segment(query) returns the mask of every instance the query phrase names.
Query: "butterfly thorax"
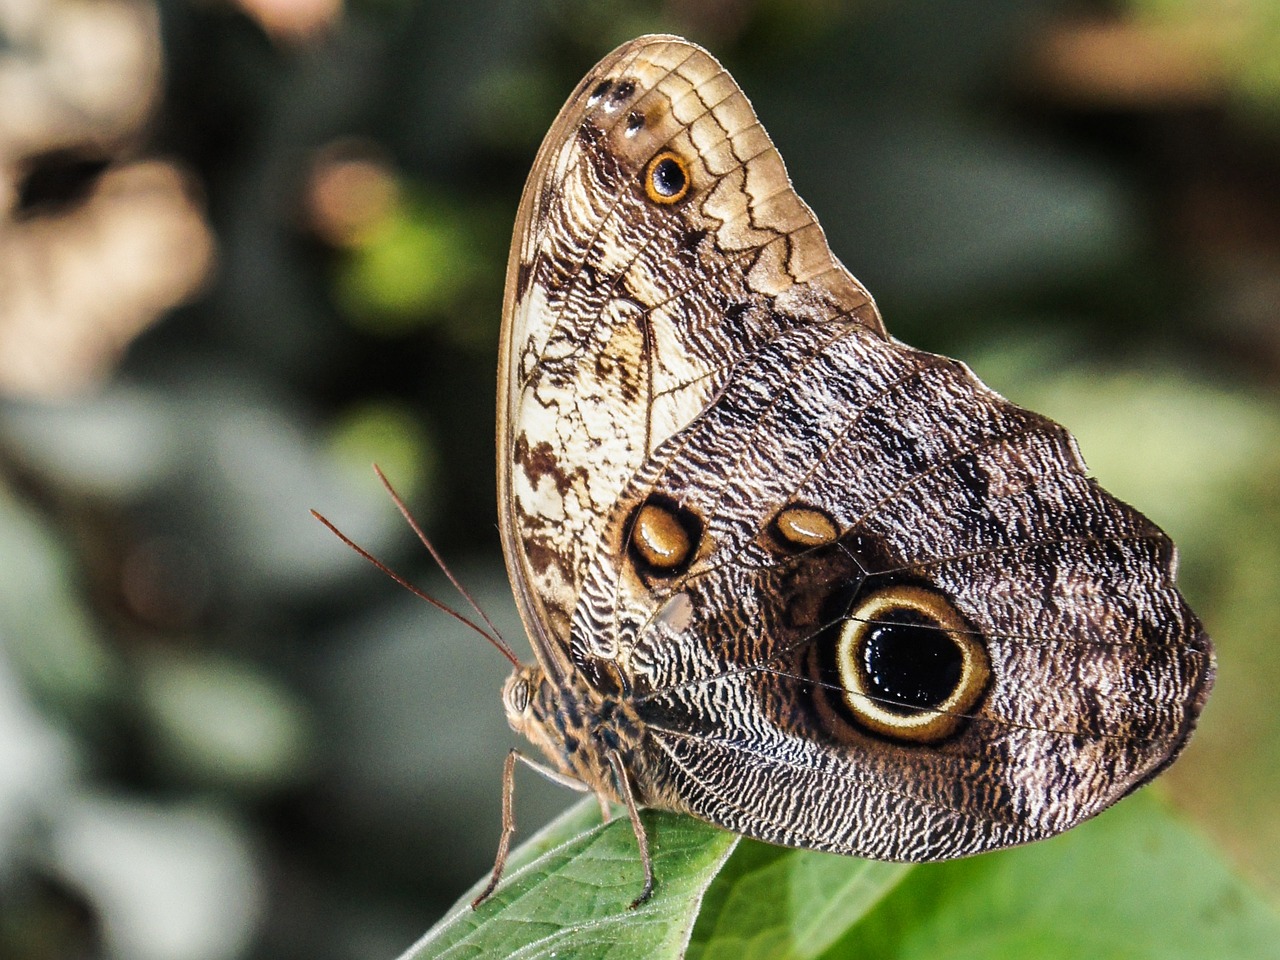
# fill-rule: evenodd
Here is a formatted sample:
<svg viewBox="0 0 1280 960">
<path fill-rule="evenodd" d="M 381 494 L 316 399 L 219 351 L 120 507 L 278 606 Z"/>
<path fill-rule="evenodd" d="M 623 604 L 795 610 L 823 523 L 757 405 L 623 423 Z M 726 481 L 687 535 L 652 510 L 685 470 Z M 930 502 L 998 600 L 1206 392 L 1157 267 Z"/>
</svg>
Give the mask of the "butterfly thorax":
<svg viewBox="0 0 1280 960">
<path fill-rule="evenodd" d="M 560 685 L 549 679 L 539 664 L 520 666 L 507 680 L 503 689 L 503 704 L 510 727 L 540 749 L 559 771 L 588 785 L 595 792 L 616 803 L 620 797 L 610 757 L 616 755 L 622 766 L 634 780 L 640 772 L 636 765 L 643 765 L 643 725 L 625 701 L 601 692 L 578 677 L 568 677 Z"/>
</svg>

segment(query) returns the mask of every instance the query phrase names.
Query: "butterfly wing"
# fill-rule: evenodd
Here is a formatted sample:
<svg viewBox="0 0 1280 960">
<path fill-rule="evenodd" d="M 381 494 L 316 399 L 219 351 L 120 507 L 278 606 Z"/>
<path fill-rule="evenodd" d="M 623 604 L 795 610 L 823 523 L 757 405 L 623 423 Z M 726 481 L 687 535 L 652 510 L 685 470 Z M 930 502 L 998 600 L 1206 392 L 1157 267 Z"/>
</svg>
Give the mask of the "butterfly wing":
<svg viewBox="0 0 1280 960">
<path fill-rule="evenodd" d="M 833 256 L 741 91 L 710 55 L 676 38 L 646 37 L 618 49 L 589 74 L 554 123 L 525 190 L 508 269 L 498 421 L 501 520 L 508 566 L 536 653 L 553 682 L 572 675 L 621 700 L 645 733 L 624 758 L 640 798 L 770 841 L 888 858 L 925 859 L 961 855 L 1052 834 L 1099 810 L 1158 771 L 1184 744 L 1213 680 L 1212 647 L 1173 586 L 1174 550 L 1159 529 L 1089 481 L 1072 440 L 1060 426 L 1005 402 L 959 365 L 888 339 L 870 298 Z"/>
<path fill-rule="evenodd" d="M 1153 524 L 1089 480 L 1070 435 L 1058 424 L 1006 402 L 959 364 L 874 335 L 864 327 L 838 321 L 787 330 L 737 367 L 723 391 L 693 423 L 659 447 L 622 494 L 587 579 L 574 622 L 573 657 L 585 676 L 618 670 L 646 735 L 646 798 L 767 841 L 887 859 L 923 860 L 959 856 L 1052 835 L 1099 811 L 1158 772 L 1186 742 L 1213 680 L 1212 647 L 1173 584 L 1174 546 Z M 655 563 L 639 528 L 660 529 L 643 511 L 670 519 L 687 556 L 678 564 Z M 949 661 L 956 673 L 933 672 L 930 657 Z"/>
<path fill-rule="evenodd" d="M 780 159 L 741 90 L 713 57 L 683 40 L 644 36 L 616 50 L 590 72 L 562 110 L 544 141 L 523 194 L 508 267 L 499 376 L 497 427 L 500 525 L 508 568 L 534 649 L 550 676 L 564 676 L 570 619 L 601 532 L 622 489 L 660 443 L 691 422 L 722 387 L 733 365 L 787 328 L 842 316 L 882 336 L 883 329 L 870 296 L 831 254 L 814 216 L 793 191 Z"/>
</svg>

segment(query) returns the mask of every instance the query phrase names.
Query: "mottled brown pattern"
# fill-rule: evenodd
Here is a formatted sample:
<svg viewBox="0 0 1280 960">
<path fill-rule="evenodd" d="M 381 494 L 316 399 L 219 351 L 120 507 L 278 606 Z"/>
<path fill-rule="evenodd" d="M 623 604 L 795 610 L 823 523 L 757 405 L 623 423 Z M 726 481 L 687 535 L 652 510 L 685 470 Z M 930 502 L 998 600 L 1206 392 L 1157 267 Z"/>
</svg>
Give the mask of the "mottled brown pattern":
<svg viewBox="0 0 1280 960">
<path fill-rule="evenodd" d="M 914 350 L 887 337 L 869 295 L 835 259 L 740 89 L 707 52 L 673 37 L 645 37 L 619 48 L 583 79 L 543 143 L 524 194 L 509 264 L 500 373 L 498 439 L 501 519 L 509 570 L 538 661 L 517 676 L 534 694 L 508 717 L 564 771 L 613 799 L 627 794 L 772 842 L 889 859 L 918 860 L 960 856 L 1048 836 L 1093 815 L 1161 770 L 1185 744 L 1214 679 L 1212 646 L 1174 586 L 1174 549 L 1161 530 L 1090 480 L 1072 438 L 1059 424 L 1006 402 L 955 361 Z M 834 644 L 862 598 L 891 588 L 938 597 L 976 637 L 989 664 L 973 706 L 934 743 L 873 733 L 846 698 Z M 671 150 L 689 173 L 688 195 L 650 196 L 644 181 L 650 159 Z M 631 541 L 641 508 L 654 511 L 647 552 Z"/>
<path fill-rule="evenodd" d="M 542 636 L 548 616 L 567 622 L 616 495 L 657 445 L 693 420 L 722 385 L 733 364 L 788 327 L 841 316 L 883 332 L 869 295 L 831 255 L 814 217 L 790 188 L 785 169 L 742 93 L 714 59 L 680 40 L 658 38 L 621 48 L 592 71 L 558 117 L 535 163 L 519 213 L 509 269 L 499 390 L 500 507 L 513 576 L 524 586 L 519 599 L 527 624 L 559 673 L 567 666 L 554 651 L 569 638 Z M 680 157 L 690 174 L 689 192 L 667 207 L 650 201 L 642 181 L 649 160 L 668 151 Z M 509 469 L 521 449 L 556 451 L 557 465 L 540 456 L 537 475 Z M 554 549 L 565 563 L 539 571 L 531 569 L 527 557 L 533 549 Z M 589 464 L 589 480 L 578 470 Z"/>
<path fill-rule="evenodd" d="M 1050 835 L 1100 810 L 1150 776 L 1184 743 L 1212 679 L 1212 657 L 1200 628 L 1171 585 L 1169 542 L 1149 522 L 1093 485 L 1061 427 L 1011 405 L 980 385 L 966 369 L 847 326 L 835 341 L 815 327 L 783 335 L 738 369 L 727 390 L 686 430 L 659 449 L 622 495 L 614 523 L 631 503 L 660 491 L 705 518 L 712 549 L 677 582 L 655 586 L 628 576 L 624 557 L 598 554 L 574 622 L 575 659 L 589 661 L 598 645 L 632 668 L 633 703 L 653 754 L 666 760 L 667 782 L 691 812 L 762 839 L 894 859 L 946 858 Z M 992 663 L 992 687 L 959 734 L 936 746 L 897 744 L 867 732 L 841 714 L 835 697 L 812 694 L 839 679 L 820 670 L 832 632 L 811 620 L 817 610 L 834 624 L 855 598 L 891 582 L 921 583 L 941 590 L 983 637 Z M 768 526 L 779 505 L 798 499 L 819 507 L 839 523 L 843 542 L 789 560 L 768 549 Z M 690 596 L 694 617 L 677 636 L 652 627 L 653 611 L 671 592 Z M 888 801 L 876 793 L 892 794 L 896 817 L 869 814 Z M 853 544 L 855 535 L 877 542 L 875 551 Z M 756 794 L 756 782 L 776 785 Z"/>
</svg>

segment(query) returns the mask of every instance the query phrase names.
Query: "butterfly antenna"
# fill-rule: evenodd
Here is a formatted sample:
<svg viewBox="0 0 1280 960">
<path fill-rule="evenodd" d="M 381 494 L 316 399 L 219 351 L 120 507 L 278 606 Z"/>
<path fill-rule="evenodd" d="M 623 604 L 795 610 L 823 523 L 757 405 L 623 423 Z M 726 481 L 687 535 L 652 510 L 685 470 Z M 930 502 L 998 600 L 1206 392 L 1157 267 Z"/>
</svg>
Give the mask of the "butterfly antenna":
<svg viewBox="0 0 1280 960">
<path fill-rule="evenodd" d="M 399 511 L 451 584 L 489 628 L 492 636 L 502 640 L 509 654 L 510 648 L 495 625 L 469 592 L 462 585 L 454 575 L 382 471 L 375 462 L 373 469 Z"/>
<path fill-rule="evenodd" d="M 491 633 L 410 582 L 369 552 L 354 542 L 318 511 L 311 509 L 311 514 L 324 525 L 345 544 L 384 574 L 411 593 L 435 607 L 484 637 L 517 668 L 521 666 L 519 659 L 501 636 L 495 630 Z M 457 585 L 452 575 L 446 570 L 446 574 L 453 583 Z M 492 627 L 488 617 L 481 614 L 482 619 Z M 435 557 L 434 549 L 429 548 Z"/>
</svg>

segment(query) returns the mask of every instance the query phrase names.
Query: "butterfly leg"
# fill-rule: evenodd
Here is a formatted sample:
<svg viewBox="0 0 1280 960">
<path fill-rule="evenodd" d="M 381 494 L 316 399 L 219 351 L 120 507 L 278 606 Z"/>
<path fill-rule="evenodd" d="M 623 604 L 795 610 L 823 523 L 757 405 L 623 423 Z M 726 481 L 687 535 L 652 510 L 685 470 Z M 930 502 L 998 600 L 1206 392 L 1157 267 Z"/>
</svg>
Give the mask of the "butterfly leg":
<svg viewBox="0 0 1280 960">
<path fill-rule="evenodd" d="M 608 759 L 613 770 L 619 793 L 626 807 L 638 845 L 645 877 L 644 885 L 641 892 L 630 905 L 631 910 L 637 908 L 649 900 L 654 889 L 654 877 L 647 833 L 640 819 L 631 784 L 619 753 L 614 750 L 609 752 Z"/>
<path fill-rule="evenodd" d="M 597 791 L 596 798 L 601 810 L 602 822 L 607 823 L 611 822 L 612 816 L 611 802 L 605 794 Z"/>
<path fill-rule="evenodd" d="M 510 843 L 516 829 L 513 800 L 515 764 L 517 760 L 554 782 L 579 792 L 587 792 L 590 788 L 584 782 L 531 759 L 513 747 L 508 753 L 504 766 L 502 798 L 502 830 L 492 875 L 487 885 L 471 903 L 471 909 L 475 909 L 493 893 L 497 886 L 504 870 L 510 847 Z"/>
</svg>

